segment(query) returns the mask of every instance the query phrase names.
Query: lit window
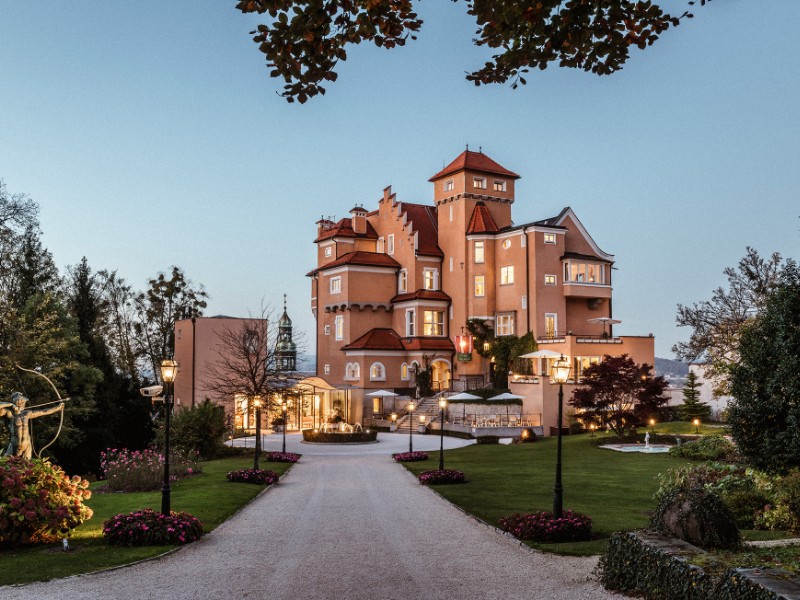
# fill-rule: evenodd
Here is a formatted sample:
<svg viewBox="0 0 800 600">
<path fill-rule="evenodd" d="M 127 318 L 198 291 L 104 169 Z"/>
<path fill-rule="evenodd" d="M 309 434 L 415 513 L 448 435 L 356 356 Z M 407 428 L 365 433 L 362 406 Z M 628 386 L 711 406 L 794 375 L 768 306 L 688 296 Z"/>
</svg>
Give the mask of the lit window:
<svg viewBox="0 0 800 600">
<path fill-rule="evenodd" d="M 440 336 L 444 335 L 444 311 L 438 311 L 426 310 L 424 311 L 423 330 L 423 335 L 428 336 Z"/>
<path fill-rule="evenodd" d="M 547 244 L 556 244 L 556 234 L 552 233 L 544 233 L 544 243 Z"/>
<path fill-rule="evenodd" d="M 345 370 L 345 379 L 350 380 L 358 380 L 360 377 L 360 368 L 358 363 L 347 363 Z"/>
<path fill-rule="evenodd" d="M 331 371 L 330 364 L 325 364 L 323 370 L 325 375 L 330 374 Z"/>
<path fill-rule="evenodd" d="M 337 294 L 341 292 L 341 277 L 333 277 L 330 281 L 330 294 Z"/>
<path fill-rule="evenodd" d="M 484 263 L 485 259 L 484 254 L 484 241 L 474 241 L 474 263 L 479 264 Z"/>
<path fill-rule="evenodd" d="M 385 367 L 381 363 L 377 362 L 373 363 L 370 369 L 370 381 L 385 381 L 386 377 Z"/>
<path fill-rule="evenodd" d="M 553 338 L 557 336 L 558 332 L 557 327 L 557 314 L 553 313 L 545 313 L 545 337 L 549 338 Z"/>
<path fill-rule="evenodd" d="M 345 318 L 341 315 L 335 317 L 335 340 L 342 340 L 344 336 L 343 333 L 344 319 Z"/>
<path fill-rule="evenodd" d="M 487 187 L 487 183 L 485 178 L 478 177 L 474 177 L 473 180 L 473 187 L 476 189 L 486 189 Z"/>
<path fill-rule="evenodd" d="M 502 247 L 503 249 L 507 249 L 511 247 L 511 240 L 509 239 L 507 239 L 502 242 Z"/>
<path fill-rule="evenodd" d="M 413 337 L 416 335 L 415 330 L 415 309 L 406 309 L 406 337 Z"/>
<path fill-rule="evenodd" d="M 587 283 L 594 284 L 605 284 L 605 269 L 603 265 L 596 263 L 579 261 L 570 259 L 564 262 L 564 278 L 565 282 Z"/>
<path fill-rule="evenodd" d="M 324 251 L 325 258 L 326 257 L 330 257 L 332 254 L 332 246 L 327 246 Z"/>
<path fill-rule="evenodd" d="M 584 371 L 593 365 L 599 364 L 601 358 L 597 356 L 589 357 L 583 357 L 577 356 L 574 360 L 574 370 L 577 380 L 583 379 Z"/>
<path fill-rule="evenodd" d="M 501 314 L 496 316 L 496 336 L 507 336 L 514 335 L 514 314 Z"/>
<path fill-rule="evenodd" d="M 474 277 L 474 293 L 476 297 L 485 297 L 485 278 L 482 274 Z"/>
<path fill-rule="evenodd" d="M 387 245 L 386 243 L 387 251 L 386 249 L 387 254 L 392 255 L 394 254 L 394 235 L 390 234 L 387 239 Z"/>
<path fill-rule="evenodd" d="M 512 265 L 510 266 L 504 266 L 500 268 L 500 285 L 509 285 L 514 283 L 514 266 Z"/>
<path fill-rule="evenodd" d="M 502 180 L 494 180 L 493 184 L 494 188 L 494 191 L 506 192 L 506 181 Z"/>
<path fill-rule="evenodd" d="M 402 363 L 401 368 L 401 380 L 408 380 L 409 378 L 409 371 L 408 364 L 406 363 Z"/>
<path fill-rule="evenodd" d="M 454 181 L 452 180 L 448 180 L 444 182 L 444 191 L 453 191 L 454 189 Z"/>
<path fill-rule="evenodd" d="M 382 411 L 382 398 L 380 397 L 374 397 L 373 400 L 373 414 L 380 414 Z"/>
<path fill-rule="evenodd" d="M 556 285 L 557 283 L 557 279 L 556 275 L 546 274 L 544 277 L 544 281 L 545 285 L 552 286 Z"/>
<path fill-rule="evenodd" d="M 438 290 L 438 270 L 434 269 L 430 269 L 426 268 L 423 272 L 423 284 L 424 289 L 429 290 Z"/>
<path fill-rule="evenodd" d="M 407 269 L 401 269 L 398 275 L 398 292 L 403 293 L 407 291 Z"/>
<path fill-rule="evenodd" d="M 330 325 L 325 325 L 324 328 L 324 335 L 330 335 Z"/>
</svg>

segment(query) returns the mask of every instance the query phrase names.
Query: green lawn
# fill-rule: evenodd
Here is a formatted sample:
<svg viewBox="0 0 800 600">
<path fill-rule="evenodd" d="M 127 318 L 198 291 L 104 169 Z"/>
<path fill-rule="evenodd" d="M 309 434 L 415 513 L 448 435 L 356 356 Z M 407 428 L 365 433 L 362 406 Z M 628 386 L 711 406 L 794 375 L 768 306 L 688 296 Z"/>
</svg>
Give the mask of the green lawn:
<svg viewBox="0 0 800 600">
<path fill-rule="evenodd" d="M 66 553 L 61 550 L 61 544 L 17 550 L 0 550 L 0 585 L 39 581 L 99 570 L 155 556 L 167 551 L 171 546 L 123 548 L 106 545 L 102 537 L 102 523 L 115 514 L 146 508 L 161 510 L 161 490 L 154 492 L 128 493 L 94 493 L 86 503 L 94 512 L 94 517 L 72 532 L 70 543 L 74 551 Z M 171 510 L 189 512 L 202 520 L 206 531 L 211 531 L 254 498 L 264 487 L 230 482 L 225 478 L 228 471 L 252 467 L 253 457 L 242 456 L 202 463 L 203 474 L 172 483 Z M 283 474 L 292 464 L 262 462 L 260 467 Z M 103 484 L 99 482 L 91 485 L 93 489 Z"/>
<path fill-rule="evenodd" d="M 601 552 L 609 535 L 618 530 L 642 528 L 648 523 L 650 511 L 654 508 L 653 496 L 658 486 L 655 475 L 668 469 L 684 466 L 688 462 L 662 454 L 623 453 L 599 448 L 590 442 L 594 440 L 585 434 L 563 437 L 563 470 L 564 506 L 592 517 L 597 539 L 589 542 L 561 544 L 530 544 L 540 549 L 565 554 L 587 555 Z M 467 484 L 434 486 L 437 492 L 466 511 L 495 526 L 499 518 L 517 512 L 552 510 L 557 439 L 548 437 L 531 444 L 510 446 L 498 445 L 475 445 L 445 452 L 445 467 L 464 471 L 468 480 Z M 437 467 L 438 453 L 433 452 L 429 461 L 405 464 L 414 473 Z"/>
<path fill-rule="evenodd" d="M 671 421 L 673 422 L 656 423 L 654 429 L 655 433 L 668 434 L 696 434 L 695 427 L 691 422 L 683 421 Z M 724 435 L 728 432 L 724 423 L 714 423 L 713 424 L 701 423 L 699 427 L 699 434 L 704 435 Z M 638 431 L 643 434 L 646 430 L 643 428 Z M 648 426 L 647 431 L 653 431 Z"/>
</svg>

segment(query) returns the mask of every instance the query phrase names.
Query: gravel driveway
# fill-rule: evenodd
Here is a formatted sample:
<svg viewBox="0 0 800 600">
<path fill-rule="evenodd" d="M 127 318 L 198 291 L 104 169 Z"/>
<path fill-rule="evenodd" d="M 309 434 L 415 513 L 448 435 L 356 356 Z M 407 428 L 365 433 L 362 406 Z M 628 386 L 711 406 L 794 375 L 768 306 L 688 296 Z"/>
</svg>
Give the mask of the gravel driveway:
<svg viewBox="0 0 800 600">
<path fill-rule="evenodd" d="M 562 557 L 532 552 L 467 516 L 422 485 L 386 454 L 375 453 L 380 443 L 361 455 L 324 454 L 320 447 L 306 454 L 278 484 L 202 540 L 160 559 L 102 573 L 16 587 L 0 587 L 2 599 L 143 599 L 156 598 L 201 600 L 206 598 L 335 599 L 574 599 L 615 598 L 590 577 L 597 559 Z"/>
</svg>

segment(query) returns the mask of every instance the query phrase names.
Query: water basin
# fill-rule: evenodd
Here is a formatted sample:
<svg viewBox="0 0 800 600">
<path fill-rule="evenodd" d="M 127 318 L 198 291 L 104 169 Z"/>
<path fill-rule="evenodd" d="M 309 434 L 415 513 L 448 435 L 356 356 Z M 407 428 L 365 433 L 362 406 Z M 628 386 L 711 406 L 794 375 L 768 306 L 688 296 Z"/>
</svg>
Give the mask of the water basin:
<svg viewBox="0 0 800 600">
<path fill-rule="evenodd" d="M 622 452 L 656 453 L 664 453 L 669 452 L 669 450 L 672 446 L 665 444 L 652 444 L 648 446 L 641 444 L 611 444 L 609 445 L 603 445 L 599 447 L 602 448 Z"/>
</svg>

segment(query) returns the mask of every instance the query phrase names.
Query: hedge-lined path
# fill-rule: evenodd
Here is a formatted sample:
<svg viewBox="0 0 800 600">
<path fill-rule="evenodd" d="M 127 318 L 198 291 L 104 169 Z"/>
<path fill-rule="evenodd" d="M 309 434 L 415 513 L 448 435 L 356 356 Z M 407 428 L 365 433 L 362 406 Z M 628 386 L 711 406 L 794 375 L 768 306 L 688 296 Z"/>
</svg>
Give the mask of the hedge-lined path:
<svg viewBox="0 0 800 600">
<path fill-rule="evenodd" d="M 374 600 L 379 599 L 575 599 L 614 598 L 590 576 L 597 559 L 582 557 L 562 557 L 532 552 L 459 511 L 432 491 L 416 483 L 413 477 L 386 455 L 367 454 L 362 456 L 306 455 L 277 485 L 201 540 L 165 557 L 112 571 L 23 586 L 0 588 L 3 600 L 80 598 L 97 600 L 241 598 Z"/>
</svg>

